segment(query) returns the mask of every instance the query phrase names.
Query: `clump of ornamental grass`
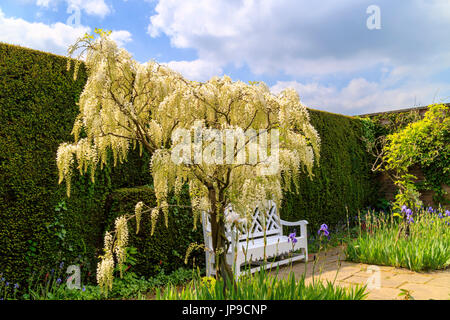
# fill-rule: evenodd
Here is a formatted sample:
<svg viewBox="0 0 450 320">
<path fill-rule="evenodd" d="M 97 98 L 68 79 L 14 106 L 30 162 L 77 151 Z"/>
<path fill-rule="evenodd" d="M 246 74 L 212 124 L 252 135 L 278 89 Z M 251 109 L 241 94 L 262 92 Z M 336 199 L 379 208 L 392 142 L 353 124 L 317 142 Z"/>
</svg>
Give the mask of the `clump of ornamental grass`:
<svg viewBox="0 0 450 320">
<path fill-rule="evenodd" d="M 363 222 L 359 221 L 359 234 L 357 238 L 349 242 L 345 252 L 347 260 L 364 263 L 407 268 L 416 272 L 432 270 L 445 269 L 450 265 L 450 210 L 424 208 L 413 210 L 403 206 L 400 212 L 389 214 L 371 212 L 367 213 Z"/>
<path fill-rule="evenodd" d="M 297 280 L 292 272 L 287 278 L 279 278 L 262 268 L 261 270 L 253 274 L 242 276 L 234 286 L 230 282 L 226 287 L 223 278 L 216 279 L 209 277 L 202 278 L 198 277 L 190 282 L 183 288 L 177 288 L 176 286 L 170 285 L 163 289 L 158 289 L 156 295 L 156 300 L 268 300 L 361 300 L 366 298 L 365 286 L 353 286 L 349 288 L 337 286 L 331 281 L 324 282 L 318 281 L 310 283 L 306 283 L 304 274 Z"/>
</svg>

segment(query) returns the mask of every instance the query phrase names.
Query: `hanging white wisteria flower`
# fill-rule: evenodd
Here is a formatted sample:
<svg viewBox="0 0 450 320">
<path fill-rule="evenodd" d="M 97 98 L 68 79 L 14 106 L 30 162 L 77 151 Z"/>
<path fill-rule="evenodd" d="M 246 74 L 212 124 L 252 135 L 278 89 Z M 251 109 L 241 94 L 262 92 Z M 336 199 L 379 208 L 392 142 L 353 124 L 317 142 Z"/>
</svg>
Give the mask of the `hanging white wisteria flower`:
<svg viewBox="0 0 450 320">
<path fill-rule="evenodd" d="M 106 295 L 108 291 L 112 289 L 113 277 L 114 269 L 113 246 L 113 237 L 110 232 L 106 232 L 104 239 L 104 254 L 101 258 L 100 262 L 98 263 L 97 270 L 97 282 L 102 290 Z"/>
<path fill-rule="evenodd" d="M 116 241 L 114 245 L 114 249 L 119 267 L 120 273 L 121 278 L 122 276 L 122 271 L 123 265 L 126 260 L 126 249 L 128 242 L 128 228 L 127 219 L 124 215 L 116 219 L 115 223 Z"/>
<path fill-rule="evenodd" d="M 138 234 L 140 229 L 140 223 L 142 215 L 142 211 L 144 206 L 144 203 L 141 201 L 136 204 L 135 209 L 136 227 L 136 234 Z"/>
</svg>

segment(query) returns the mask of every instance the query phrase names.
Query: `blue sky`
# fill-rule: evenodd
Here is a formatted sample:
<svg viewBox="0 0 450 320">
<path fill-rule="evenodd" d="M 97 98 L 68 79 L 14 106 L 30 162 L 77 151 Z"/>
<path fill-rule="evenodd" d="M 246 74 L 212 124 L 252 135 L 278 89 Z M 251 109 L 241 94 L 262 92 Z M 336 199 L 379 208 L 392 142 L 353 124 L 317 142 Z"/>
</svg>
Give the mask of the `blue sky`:
<svg viewBox="0 0 450 320">
<path fill-rule="evenodd" d="M 234 80 L 251 81 L 265 81 L 275 94 L 289 85 L 297 90 L 304 104 L 313 108 L 349 115 L 361 114 L 450 101 L 450 1 L 444 0 L 348 0 L 344 1 L 326 0 L 268 0 L 262 1 L 244 0 L 28 0 L 0 0 L 0 41 L 64 55 L 68 46 L 85 33 L 97 28 L 112 30 L 113 38 L 133 55 L 136 60 L 143 63 L 151 59 L 167 64 L 190 79 L 204 81 L 215 75 L 229 74 Z M 379 8 L 379 20 L 373 20 L 374 11 L 368 9 L 372 4 Z M 368 22 L 379 22 L 379 29 L 368 28 Z"/>
</svg>

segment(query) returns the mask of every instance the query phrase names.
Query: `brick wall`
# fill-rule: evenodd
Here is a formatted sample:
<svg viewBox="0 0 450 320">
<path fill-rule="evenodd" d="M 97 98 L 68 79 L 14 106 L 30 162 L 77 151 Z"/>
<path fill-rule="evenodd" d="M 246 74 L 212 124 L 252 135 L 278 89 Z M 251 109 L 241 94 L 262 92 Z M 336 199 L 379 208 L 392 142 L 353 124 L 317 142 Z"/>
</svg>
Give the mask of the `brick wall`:
<svg viewBox="0 0 450 320">
<path fill-rule="evenodd" d="M 393 201 L 397 192 L 397 188 L 393 182 L 386 173 L 382 173 L 377 177 L 380 187 L 380 196 L 390 201 Z M 434 192 L 431 190 L 418 190 L 421 194 L 420 198 L 423 202 L 425 206 L 430 206 L 437 207 L 440 203 L 435 203 L 433 199 Z M 421 182 L 425 180 L 424 175 L 420 167 L 417 166 L 410 169 L 409 173 L 417 177 L 416 182 Z M 442 187 L 447 193 L 445 197 L 450 202 L 450 187 L 446 185 L 442 185 Z M 444 206 L 448 209 L 450 205 Z"/>
</svg>

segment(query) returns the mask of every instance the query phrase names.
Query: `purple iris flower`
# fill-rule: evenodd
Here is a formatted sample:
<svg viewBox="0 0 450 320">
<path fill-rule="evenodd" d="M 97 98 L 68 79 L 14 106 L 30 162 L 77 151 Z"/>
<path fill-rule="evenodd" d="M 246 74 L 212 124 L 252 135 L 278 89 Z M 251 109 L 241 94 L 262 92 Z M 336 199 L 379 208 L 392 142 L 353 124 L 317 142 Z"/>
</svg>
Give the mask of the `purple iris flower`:
<svg viewBox="0 0 450 320">
<path fill-rule="evenodd" d="M 407 208 L 406 204 L 405 206 L 404 204 L 401 208 L 401 212 L 404 212 L 402 213 L 406 212 Z"/>
<path fill-rule="evenodd" d="M 293 244 L 297 243 L 298 240 L 296 238 L 296 232 L 292 232 L 294 233 L 290 233 L 288 237 L 288 242 L 291 241 L 292 241 Z"/>
<path fill-rule="evenodd" d="M 414 223 L 414 219 L 413 219 L 412 215 L 408 215 L 407 218 L 408 223 Z"/>
<path fill-rule="evenodd" d="M 58 278 L 56 282 L 59 284 L 60 284 L 62 280 L 60 279 L 62 278 Z"/>
<path fill-rule="evenodd" d="M 427 212 L 433 213 L 434 211 L 434 210 L 431 206 L 430 207 L 429 206 L 427 210 L 429 211 Z"/>
<path fill-rule="evenodd" d="M 450 217 L 450 210 L 446 210 L 445 213 L 446 216 L 449 217 Z"/>
<path fill-rule="evenodd" d="M 411 209 L 407 209 L 406 212 L 406 219 L 408 223 L 414 223 L 414 220 L 412 216 L 412 211 Z"/>
<path fill-rule="evenodd" d="M 321 235 L 321 233 L 326 236 L 329 237 L 329 235 L 328 226 L 326 224 L 322 224 L 319 230 L 318 231 L 318 235 Z"/>
</svg>

